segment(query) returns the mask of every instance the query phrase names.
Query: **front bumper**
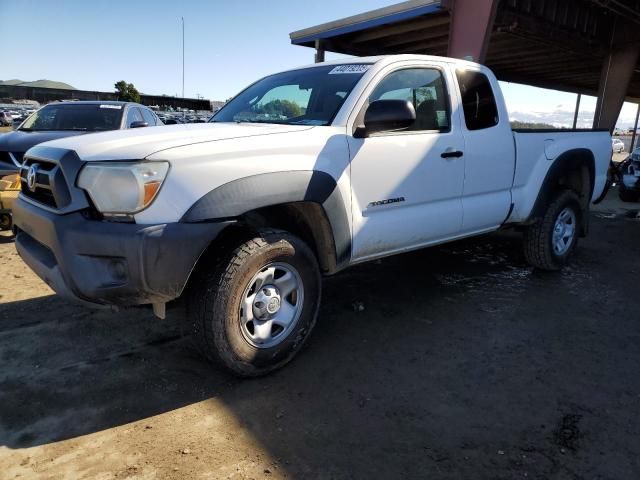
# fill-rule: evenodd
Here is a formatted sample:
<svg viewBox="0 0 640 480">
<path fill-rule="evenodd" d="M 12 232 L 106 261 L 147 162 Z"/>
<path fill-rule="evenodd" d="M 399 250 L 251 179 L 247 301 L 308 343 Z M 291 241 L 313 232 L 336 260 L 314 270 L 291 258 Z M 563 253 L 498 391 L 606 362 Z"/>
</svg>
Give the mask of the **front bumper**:
<svg viewBox="0 0 640 480">
<path fill-rule="evenodd" d="M 199 257 L 213 240 L 232 222 L 208 223 L 176 223 L 153 225 L 142 225 L 91 220 L 79 212 L 62 215 L 51 213 L 32 204 L 21 197 L 14 204 L 14 222 L 16 230 L 16 248 L 25 263 L 60 295 L 70 299 L 94 304 L 124 306 L 168 302 L 180 296 Z"/>
</svg>

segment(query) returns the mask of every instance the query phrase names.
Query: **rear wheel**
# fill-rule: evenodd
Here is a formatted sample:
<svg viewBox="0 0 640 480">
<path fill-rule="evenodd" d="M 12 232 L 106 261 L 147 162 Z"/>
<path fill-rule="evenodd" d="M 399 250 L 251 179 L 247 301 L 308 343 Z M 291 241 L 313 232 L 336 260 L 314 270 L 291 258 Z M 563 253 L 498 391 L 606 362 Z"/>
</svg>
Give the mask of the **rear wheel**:
<svg viewBox="0 0 640 480">
<path fill-rule="evenodd" d="M 573 191 L 565 190 L 558 194 L 548 206 L 543 216 L 532 225 L 528 227 L 524 234 L 524 251 L 527 262 L 533 266 L 545 270 L 553 271 L 558 270 L 567 263 L 577 247 L 579 230 L 582 218 L 582 213 L 578 196 Z"/>
<path fill-rule="evenodd" d="M 188 313 L 194 340 L 198 348 L 207 358 L 241 376 L 256 376 L 265 374 L 282 366 L 291 360 L 304 344 L 315 324 L 321 295 L 321 280 L 319 267 L 314 254 L 302 240 L 284 231 L 268 231 L 240 245 L 213 272 L 204 274 L 192 292 L 188 306 Z"/>
</svg>

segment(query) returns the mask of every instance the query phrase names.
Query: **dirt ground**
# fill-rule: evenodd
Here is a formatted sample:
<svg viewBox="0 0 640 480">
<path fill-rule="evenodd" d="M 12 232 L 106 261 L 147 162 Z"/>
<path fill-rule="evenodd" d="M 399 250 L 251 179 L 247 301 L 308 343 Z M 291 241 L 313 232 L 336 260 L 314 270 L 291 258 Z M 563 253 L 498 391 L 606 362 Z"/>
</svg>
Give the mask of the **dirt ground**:
<svg viewBox="0 0 640 480">
<path fill-rule="evenodd" d="M 573 266 L 556 275 L 537 272 L 524 265 L 518 234 L 503 233 L 387 259 L 352 269 L 325 281 L 324 301 L 318 325 L 306 348 L 290 366 L 268 377 L 249 381 L 236 379 L 208 365 L 191 350 L 176 318 L 159 321 L 148 310 L 95 311 L 61 301 L 19 261 L 10 235 L 0 235 L 0 478 L 279 479 L 414 479 L 640 479 L 640 292 L 640 222 L 620 204 L 609 202 L 592 214 L 592 233 L 581 245 Z M 355 312 L 352 304 L 361 302 L 365 311 Z"/>
</svg>

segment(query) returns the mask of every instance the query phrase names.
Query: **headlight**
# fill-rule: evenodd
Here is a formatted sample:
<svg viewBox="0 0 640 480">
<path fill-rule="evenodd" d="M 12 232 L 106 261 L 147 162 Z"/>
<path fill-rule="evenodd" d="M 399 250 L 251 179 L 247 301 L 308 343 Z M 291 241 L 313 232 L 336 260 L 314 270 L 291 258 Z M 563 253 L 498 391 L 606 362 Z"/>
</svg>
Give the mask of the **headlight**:
<svg viewBox="0 0 640 480">
<path fill-rule="evenodd" d="M 78 178 L 77 185 L 88 193 L 95 206 L 101 213 L 110 214 L 130 214 L 138 212 L 148 207 L 156 196 L 167 174 L 169 167 L 169 162 L 106 162 L 102 163 L 88 163 L 81 171 Z"/>
</svg>

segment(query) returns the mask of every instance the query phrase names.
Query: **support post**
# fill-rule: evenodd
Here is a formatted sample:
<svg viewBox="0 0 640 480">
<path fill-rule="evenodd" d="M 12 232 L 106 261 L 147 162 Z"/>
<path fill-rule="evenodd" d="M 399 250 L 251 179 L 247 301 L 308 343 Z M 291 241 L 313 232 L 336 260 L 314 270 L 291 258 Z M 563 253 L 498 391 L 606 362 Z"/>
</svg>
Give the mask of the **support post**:
<svg viewBox="0 0 640 480">
<path fill-rule="evenodd" d="M 621 27 L 618 32 L 614 31 L 609 51 L 604 60 L 602 69 L 593 127 L 596 128 L 607 129 L 612 133 L 625 99 L 632 76 L 639 57 L 640 51 L 636 33 L 633 41 L 629 41 L 628 37 L 624 37 L 626 30 Z M 624 39 L 625 43 L 615 41 L 618 36 Z"/>
<path fill-rule="evenodd" d="M 640 115 L 640 103 L 638 103 L 637 110 L 632 137 L 631 143 L 630 145 L 630 149 L 629 153 L 633 152 L 637 134 L 638 123 Z"/>
<path fill-rule="evenodd" d="M 325 49 L 322 40 L 316 38 L 315 43 L 315 51 L 316 49 L 315 58 L 315 63 L 321 63 L 325 61 Z"/>
<path fill-rule="evenodd" d="M 579 114 L 579 110 L 581 101 L 581 96 L 580 92 L 577 96 L 573 123 L 573 127 L 571 128 L 576 129 L 577 127 L 577 122 Z"/>
<path fill-rule="evenodd" d="M 451 18 L 448 51 L 448 56 L 455 58 L 465 59 L 480 63 L 485 61 L 491 35 L 496 15 L 498 0 L 445 0 L 442 5 L 449 10 Z"/>
</svg>

